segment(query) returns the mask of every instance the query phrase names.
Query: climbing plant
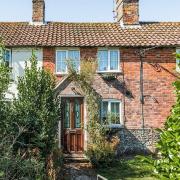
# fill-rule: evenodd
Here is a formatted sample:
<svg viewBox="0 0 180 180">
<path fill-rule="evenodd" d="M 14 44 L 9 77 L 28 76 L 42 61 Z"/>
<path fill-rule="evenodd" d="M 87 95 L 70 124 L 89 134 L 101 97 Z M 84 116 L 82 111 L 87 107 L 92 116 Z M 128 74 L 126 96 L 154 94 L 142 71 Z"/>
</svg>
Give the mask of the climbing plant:
<svg viewBox="0 0 180 180">
<path fill-rule="evenodd" d="M 88 119 L 87 126 L 85 127 L 88 133 L 88 145 L 87 150 L 85 153 L 86 155 L 94 166 L 107 165 L 108 165 L 114 160 L 115 152 L 115 148 L 117 145 L 118 140 L 115 137 L 111 142 L 107 140 L 106 133 L 106 126 L 104 126 L 101 122 L 100 118 L 101 96 L 94 90 L 93 86 L 93 82 L 96 75 L 97 64 L 96 60 L 82 60 L 81 63 L 81 71 L 77 72 L 74 66 L 71 62 L 72 61 L 67 61 L 69 77 L 70 80 L 73 81 L 80 90 L 85 97 L 87 106 L 87 113 Z"/>
</svg>

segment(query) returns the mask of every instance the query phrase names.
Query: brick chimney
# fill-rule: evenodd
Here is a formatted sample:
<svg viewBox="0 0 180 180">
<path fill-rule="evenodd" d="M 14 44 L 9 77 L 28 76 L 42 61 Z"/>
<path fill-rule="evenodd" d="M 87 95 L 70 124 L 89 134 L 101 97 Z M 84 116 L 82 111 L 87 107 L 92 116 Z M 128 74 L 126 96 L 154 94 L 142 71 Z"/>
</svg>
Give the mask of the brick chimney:
<svg viewBox="0 0 180 180">
<path fill-rule="evenodd" d="M 124 25 L 139 25 L 139 0 L 116 0 L 116 15 L 117 21 Z"/>
<path fill-rule="evenodd" d="M 43 0 L 32 0 L 33 7 L 32 22 L 35 23 L 40 24 L 44 24 L 45 22 L 45 1 Z"/>
</svg>

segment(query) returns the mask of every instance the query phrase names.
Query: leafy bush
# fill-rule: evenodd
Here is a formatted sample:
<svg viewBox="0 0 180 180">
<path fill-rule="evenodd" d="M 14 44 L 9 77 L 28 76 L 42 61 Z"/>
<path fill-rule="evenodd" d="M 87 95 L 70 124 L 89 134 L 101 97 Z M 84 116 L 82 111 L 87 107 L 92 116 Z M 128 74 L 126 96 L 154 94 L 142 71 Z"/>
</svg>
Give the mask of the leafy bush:
<svg viewBox="0 0 180 180">
<path fill-rule="evenodd" d="M 43 179 L 45 174 L 44 169 L 44 165 L 43 161 L 40 161 L 33 158 L 31 159 L 22 159 L 22 157 L 20 156 L 14 156 L 9 154 L 8 156 L 4 156 L 0 158 L 0 178 L 5 179 L 15 180 L 16 179 Z"/>
<path fill-rule="evenodd" d="M 57 99 L 54 99 L 54 95 L 55 79 L 51 74 L 43 69 L 39 69 L 37 66 L 37 58 L 33 53 L 31 60 L 30 68 L 26 65 L 24 77 L 19 78 L 18 85 L 18 98 L 11 102 L 12 103 L 5 101 L 5 91 L 6 93 L 9 85 L 9 77 L 10 69 L 5 65 L 4 61 L 0 62 L 0 134 L 1 141 L 0 144 L 0 178 L 5 179 L 41 179 L 48 178 L 55 179 L 57 174 L 58 173 L 63 162 L 62 154 L 59 150 L 59 154 L 56 146 L 57 126 L 59 111 L 59 103 Z M 56 154 L 59 158 L 55 158 Z"/>
<path fill-rule="evenodd" d="M 89 143 L 88 145 L 87 152 L 86 150 L 85 154 L 92 164 L 93 166 L 98 167 L 107 167 L 112 164 L 115 160 L 115 151 L 119 142 L 119 139 L 117 137 L 113 137 L 110 142 L 104 137 L 100 137 L 97 143 Z"/>
<path fill-rule="evenodd" d="M 180 161 L 180 81 L 179 79 L 173 84 L 176 89 L 177 100 L 171 111 L 171 115 L 168 118 L 165 124 L 165 128 L 161 130 L 159 130 L 160 132 L 160 140 L 157 145 L 157 146 L 159 153 L 160 158 L 159 159 L 154 161 L 154 163 L 155 171 L 159 174 L 161 178 L 172 179 L 180 179 L 180 167 L 179 169 Z M 178 59 L 179 55 L 177 55 Z"/>
<path fill-rule="evenodd" d="M 53 150 L 56 145 L 56 141 L 57 131 L 59 116 L 59 104 L 58 99 L 54 99 L 55 78 L 51 73 L 37 67 L 37 58 L 33 52 L 30 62 L 30 67 L 26 66 L 24 76 L 20 77 L 18 81 L 18 99 L 13 101 L 12 110 L 11 109 L 12 115 L 11 120 L 15 122 L 20 126 L 25 128 L 25 131 L 18 137 L 17 142 L 14 146 L 14 151 L 16 152 L 20 151 L 22 153 L 26 152 L 26 156 L 31 159 L 31 153 L 35 150 L 37 150 L 37 156 L 44 161 L 44 163 L 47 175 L 48 177 L 49 171 L 54 171 L 49 168 L 56 168 L 50 164 Z M 13 129 L 16 131 L 16 128 Z"/>
<path fill-rule="evenodd" d="M 97 122 L 88 122 L 87 129 L 88 132 L 90 137 L 88 143 L 87 151 L 85 151 L 85 154 L 92 164 L 93 166 L 97 167 L 104 166 L 108 166 L 115 161 L 115 152 L 119 143 L 119 138 L 117 137 L 113 137 L 110 139 L 107 138 L 107 134 L 108 130 L 104 125 Z"/>
</svg>

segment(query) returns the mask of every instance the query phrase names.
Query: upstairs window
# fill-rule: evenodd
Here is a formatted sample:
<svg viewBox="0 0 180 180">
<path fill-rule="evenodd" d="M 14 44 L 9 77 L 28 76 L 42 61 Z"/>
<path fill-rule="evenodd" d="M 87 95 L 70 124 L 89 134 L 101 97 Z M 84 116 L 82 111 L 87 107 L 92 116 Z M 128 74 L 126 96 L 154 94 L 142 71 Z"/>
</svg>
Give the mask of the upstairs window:
<svg viewBox="0 0 180 180">
<path fill-rule="evenodd" d="M 98 50 L 98 72 L 118 72 L 120 69 L 120 54 L 119 50 L 115 49 L 106 50 L 105 48 L 105 50 L 101 49 L 103 50 Z"/>
<path fill-rule="evenodd" d="M 121 124 L 121 101 L 115 100 L 104 100 L 102 101 L 101 112 L 101 118 L 103 123 L 112 124 Z"/>
<path fill-rule="evenodd" d="M 59 74 L 67 74 L 67 61 L 70 60 L 76 70 L 79 71 L 80 69 L 80 51 L 78 50 L 57 50 L 56 53 L 56 73 Z"/>
<path fill-rule="evenodd" d="M 176 58 L 176 71 L 179 72 L 180 72 L 180 59 Z M 178 49 L 176 49 L 176 54 L 179 54 L 180 56 L 180 48 Z"/>
</svg>

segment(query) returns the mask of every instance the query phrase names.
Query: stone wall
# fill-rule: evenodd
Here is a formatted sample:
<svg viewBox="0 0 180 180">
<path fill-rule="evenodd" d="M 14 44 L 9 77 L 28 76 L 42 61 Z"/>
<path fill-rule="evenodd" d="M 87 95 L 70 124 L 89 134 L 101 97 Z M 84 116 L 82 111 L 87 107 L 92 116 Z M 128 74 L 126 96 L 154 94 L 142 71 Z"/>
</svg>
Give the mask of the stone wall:
<svg viewBox="0 0 180 180">
<path fill-rule="evenodd" d="M 117 134 L 120 139 L 120 143 L 118 149 L 118 155 L 127 154 L 142 154 L 142 153 L 146 154 L 151 153 L 155 153 L 156 149 L 155 145 L 158 140 L 159 136 L 159 134 L 156 130 L 148 128 L 146 129 L 123 129 L 119 130 Z"/>
</svg>

